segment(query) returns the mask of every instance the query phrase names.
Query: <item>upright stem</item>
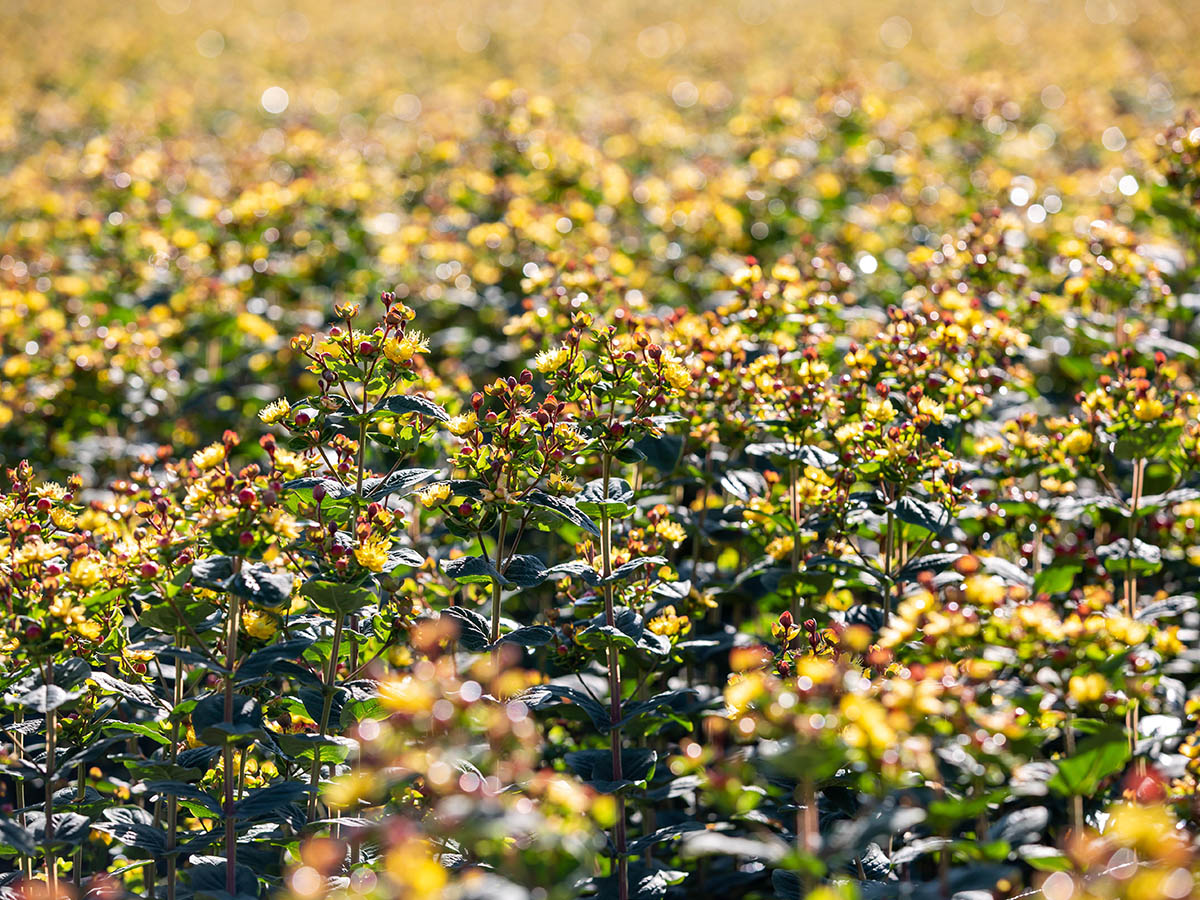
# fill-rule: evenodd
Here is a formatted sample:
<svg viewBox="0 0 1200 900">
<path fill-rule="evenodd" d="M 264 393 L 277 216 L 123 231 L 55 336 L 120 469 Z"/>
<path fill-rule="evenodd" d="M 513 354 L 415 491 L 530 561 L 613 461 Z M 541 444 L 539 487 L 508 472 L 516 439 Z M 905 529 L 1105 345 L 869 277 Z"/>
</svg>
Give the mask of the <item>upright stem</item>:
<svg viewBox="0 0 1200 900">
<path fill-rule="evenodd" d="M 818 852 L 819 830 L 815 787 L 810 776 L 803 776 L 797 790 L 797 834 L 798 852 L 807 855 L 814 855 Z M 806 895 L 812 888 L 812 875 L 806 867 L 803 877 Z"/>
<path fill-rule="evenodd" d="M 81 804 L 86 800 L 86 775 L 85 764 L 81 762 L 77 765 L 77 801 Z M 77 888 L 81 886 L 83 862 L 83 849 L 82 845 L 75 850 L 72 879 Z"/>
<path fill-rule="evenodd" d="M 1075 793 L 1072 797 L 1072 822 L 1073 838 L 1077 839 L 1082 835 L 1084 823 L 1083 806 L 1083 797 Z M 1074 716 L 1073 711 L 1068 708 L 1064 725 L 1064 740 L 1068 757 L 1073 757 L 1075 753 Z"/>
<path fill-rule="evenodd" d="M 52 846 L 54 834 L 53 809 L 53 794 L 54 774 L 56 767 L 56 710 L 50 708 L 45 715 L 46 747 L 44 789 L 45 839 L 46 843 L 45 864 L 48 890 L 51 898 L 56 898 L 58 893 L 57 886 L 56 859 Z M 54 678 L 53 661 L 46 664 L 44 682 L 47 688 L 53 686 Z"/>
<path fill-rule="evenodd" d="M 17 727 L 14 736 L 14 744 L 15 754 L 18 761 L 24 759 L 24 736 L 19 727 L 24 721 L 24 707 L 18 707 L 14 714 L 14 723 Z M 26 795 L 24 778 L 16 779 L 15 786 L 16 803 L 18 809 L 24 809 L 26 805 Z M 33 862 L 31 857 L 20 856 L 20 867 L 23 877 L 32 880 Z M 23 811 L 19 816 L 19 824 L 23 830 L 27 828 L 26 817 Z"/>
<path fill-rule="evenodd" d="M 178 797 L 172 793 L 168 798 L 167 833 L 167 900 L 176 900 L 177 860 L 175 850 L 177 843 Z M 173 709 L 178 708 L 183 699 L 184 685 L 183 663 L 180 657 L 175 656 L 174 666 Z M 171 763 L 174 765 L 178 756 L 178 747 L 180 736 L 180 722 L 176 720 L 172 729 L 172 736 L 169 753 Z M 184 630 L 180 627 L 176 632 L 176 646 L 181 645 L 184 640 Z"/>
<path fill-rule="evenodd" d="M 1131 618 L 1137 614 L 1137 578 L 1132 566 L 1133 554 L 1133 544 L 1136 538 L 1139 509 L 1144 487 L 1144 476 L 1147 459 L 1138 459 L 1134 464 L 1131 500 L 1131 509 L 1127 536 L 1129 544 L 1124 582 L 1126 613 Z"/>
<path fill-rule="evenodd" d="M 890 620 L 892 601 L 892 554 L 894 534 L 894 512 L 889 508 L 886 514 L 886 531 L 884 548 L 885 558 L 885 573 L 887 577 L 885 586 L 884 607 L 884 622 L 885 626 Z"/>
<path fill-rule="evenodd" d="M 492 595 L 491 626 L 491 643 L 496 643 L 499 639 L 502 592 L 502 584 L 500 579 L 493 580 Z M 495 555 L 495 568 L 499 571 L 503 562 L 503 557 L 505 538 L 508 522 L 508 513 L 506 509 L 500 514 Z"/>
<path fill-rule="evenodd" d="M 237 839 L 235 823 L 235 811 L 233 745 L 226 742 L 223 752 L 224 809 L 226 848 L 226 891 L 231 895 L 236 895 L 236 870 Z M 226 666 L 229 672 L 225 675 L 225 724 L 233 725 L 234 686 L 233 673 L 236 663 L 240 613 L 240 598 L 230 593 L 229 598 L 229 629 Z M 235 557 L 234 568 L 240 571 L 241 559 Z"/>
<path fill-rule="evenodd" d="M 789 466 L 789 508 L 792 532 L 792 546 L 790 556 L 790 568 L 793 573 L 799 572 L 800 552 L 800 508 L 798 483 L 799 477 L 799 466 L 797 460 L 791 460 Z M 800 594 L 794 584 L 791 589 L 793 594 L 792 613 L 794 620 L 798 622 L 801 618 L 800 603 Z"/>
<path fill-rule="evenodd" d="M 1144 480 L 1147 460 L 1143 458 L 1135 461 L 1131 497 L 1131 508 L 1128 532 L 1128 550 L 1124 582 L 1126 613 L 1131 619 L 1137 615 L 1137 577 L 1132 565 L 1138 522 L 1138 513 L 1144 489 Z M 1130 750 L 1131 754 L 1135 753 L 1137 736 L 1140 729 L 1139 701 L 1132 698 L 1126 718 Z M 1134 766 L 1139 777 L 1145 774 L 1145 760 L 1139 759 Z"/>
<path fill-rule="evenodd" d="M 358 498 L 362 498 L 362 489 L 364 477 L 364 464 L 366 441 L 367 424 L 364 420 L 360 425 L 357 458 L 357 469 L 356 494 Z M 365 411 L 366 406 L 366 399 L 364 394 L 363 405 Z"/>
<path fill-rule="evenodd" d="M 616 645 L 610 645 L 608 649 L 610 700 L 612 769 L 614 781 L 619 782 L 623 779 L 621 747 L 621 732 L 618 724 L 621 718 L 621 693 L 620 654 Z M 617 880 L 619 900 L 628 900 L 628 869 L 624 796 L 618 793 L 616 821 L 614 827 L 614 842 L 617 853 Z M 606 507 L 601 507 L 601 547 L 603 575 L 606 579 L 612 574 L 611 553 L 611 523 Z M 612 584 L 607 584 L 603 587 L 606 625 L 615 628 L 615 614 Z M 603 497 L 608 498 L 612 459 L 606 454 L 603 461 Z"/>
<path fill-rule="evenodd" d="M 343 631 L 343 617 L 339 614 L 335 614 L 334 632 L 330 656 L 324 682 L 324 699 L 321 717 L 318 727 L 318 737 L 323 739 L 327 732 L 334 693 L 333 689 L 337 673 L 337 668 Z M 314 747 L 314 757 L 310 777 L 310 793 L 308 807 L 308 821 L 313 821 L 316 815 L 320 774 L 322 757 L 320 741 Z"/>
</svg>

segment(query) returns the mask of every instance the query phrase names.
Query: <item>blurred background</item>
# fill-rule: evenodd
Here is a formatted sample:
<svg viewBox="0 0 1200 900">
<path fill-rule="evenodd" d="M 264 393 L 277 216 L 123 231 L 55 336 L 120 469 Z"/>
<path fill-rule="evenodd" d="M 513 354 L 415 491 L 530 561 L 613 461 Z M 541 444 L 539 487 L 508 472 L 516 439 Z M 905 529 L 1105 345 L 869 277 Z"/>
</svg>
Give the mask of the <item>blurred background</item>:
<svg viewBox="0 0 1200 900">
<path fill-rule="evenodd" d="M 1136 224 L 1158 170 L 1161 130 L 1194 102 L 1200 81 L 1195 8 L 1188 2 L 959 0 L 934 3 L 842 2 L 461 2 L 423 3 L 147 0 L 107 4 L 3 1 L 10 37 L 0 66 L 0 463 L 26 457 L 94 479 L 165 443 L 184 451 L 234 425 L 253 431 L 263 401 L 310 390 L 288 347 L 288 335 L 321 324 L 337 300 L 397 287 L 433 333 L 433 361 L 447 382 L 508 371 L 526 351 L 519 319 L 550 273 L 578 264 L 632 305 L 699 305 L 727 286 L 729 271 L 747 253 L 772 261 L 802 245 L 826 248 L 855 271 L 853 290 L 882 303 L 902 291 L 907 254 L 993 205 L 1020 218 L 1023 238 L 1054 254 L 1059 242 L 1099 215 Z"/>
</svg>

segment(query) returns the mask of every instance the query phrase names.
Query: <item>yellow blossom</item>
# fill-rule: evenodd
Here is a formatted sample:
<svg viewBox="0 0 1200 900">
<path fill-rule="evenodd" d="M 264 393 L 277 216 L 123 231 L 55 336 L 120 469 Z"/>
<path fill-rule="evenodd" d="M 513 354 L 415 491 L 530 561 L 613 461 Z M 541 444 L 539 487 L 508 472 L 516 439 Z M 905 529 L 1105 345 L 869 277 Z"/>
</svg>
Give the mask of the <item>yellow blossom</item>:
<svg viewBox="0 0 1200 900">
<path fill-rule="evenodd" d="M 354 550 L 355 558 L 361 566 L 373 572 L 381 572 L 387 563 L 390 541 L 387 535 L 376 533 L 370 536 Z"/>
<path fill-rule="evenodd" d="M 474 411 L 452 417 L 447 423 L 447 427 L 450 432 L 457 436 L 462 436 L 473 430 L 476 427 L 477 421 Z"/>
<path fill-rule="evenodd" d="M 269 404 L 259 412 L 259 417 L 262 422 L 268 425 L 272 425 L 281 421 L 288 416 L 291 410 L 290 404 L 286 398 L 281 398 Z"/>
<path fill-rule="evenodd" d="M 423 506 L 428 509 L 432 508 L 449 499 L 451 494 L 451 488 L 449 482 L 437 482 L 427 486 L 417 493 Z"/>
<path fill-rule="evenodd" d="M 562 368 L 567 362 L 570 357 L 570 349 L 563 344 L 555 348 L 539 352 L 533 360 L 533 367 L 542 374 L 548 374 Z"/>
<path fill-rule="evenodd" d="M 224 445 L 219 443 L 213 443 L 207 447 L 193 454 L 192 459 L 193 464 L 202 471 L 214 468 L 225 460 L 226 456 L 226 451 Z"/>
</svg>

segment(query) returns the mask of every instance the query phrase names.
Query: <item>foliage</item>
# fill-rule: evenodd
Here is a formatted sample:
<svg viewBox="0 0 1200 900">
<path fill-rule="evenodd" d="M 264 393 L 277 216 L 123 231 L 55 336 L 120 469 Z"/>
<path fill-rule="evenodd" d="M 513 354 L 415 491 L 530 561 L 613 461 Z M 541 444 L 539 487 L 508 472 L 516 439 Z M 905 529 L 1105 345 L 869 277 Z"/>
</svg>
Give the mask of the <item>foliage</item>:
<svg viewBox="0 0 1200 900">
<path fill-rule="evenodd" d="M 425 62 L 458 83 L 382 101 L 374 66 L 341 75 L 333 62 L 250 60 L 240 77 L 296 77 L 295 106 L 225 112 L 200 81 L 191 104 L 172 92 L 160 108 L 112 74 L 112 52 L 98 54 L 95 86 L 56 105 L 23 46 L 0 131 L 0 449 L 8 465 L 0 496 L 1 896 L 197 898 L 685 898 L 718 891 L 733 897 L 1191 897 L 1199 892 L 1200 684 L 1196 669 L 1200 428 L 1195 306 L 1200 265 L 1200 126 L 1173 109 L 1163 80 L 1103 108 L 1018 71 L 1003 83 L 952 70 L 954 103 L 927 82 L 947 65 L 909 42 L 927 15 L 881 18 L 863 66 L 780 87 L 778 46 L 754 29 L 755 3 L 689 25 L 637 25 L 633 86 L 595 79 L 608 105 L 498 74 L 519 30 L 466 17 L 454 40 L 476 67 L 460 73 L 435 53 Z M 164 0 L 160 52 L 207 13 Z M 347 8 L 344 27 L 375 49 L 392 27 Z M 1089 84 L 1105 90 L 1128 72 L 1097 42 Z M 232 49 L 240 18 L 195 41 L 205 60 Z M 693 32 L 700 75 L 663 75 Z M 760 48 L 743 74 L 730 71 L 728 41 Z M 170 76 L 147 49 L 143 65 L 179 86 L 194 60 Z M 630 50 L 596 35 L 615 72 Z M 973 26 L 957 24 L 963 39 L 995 65 Z M 45 71 L 82 73 L 85 52 Z M 122 10 L 104 38 L 133 34 Z M 536 29 L 556 34 L 558 7 Z M 276 30 L 296 35 L 301 12 Z"/>
</svg>

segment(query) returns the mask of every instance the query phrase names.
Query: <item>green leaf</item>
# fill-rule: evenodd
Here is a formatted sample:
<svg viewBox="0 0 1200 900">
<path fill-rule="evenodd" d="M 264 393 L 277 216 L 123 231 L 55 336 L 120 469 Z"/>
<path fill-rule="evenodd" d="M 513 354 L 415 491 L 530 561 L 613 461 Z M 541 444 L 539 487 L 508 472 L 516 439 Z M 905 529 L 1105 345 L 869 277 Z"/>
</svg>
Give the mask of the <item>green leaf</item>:
<svg viewBox="0 0 1200 900">
<path fill-rule="evenodd" d="M 544 582 L 547 576 L 547 570 L 538 557 L 527 554 L 516 554 L 509 558 L 504 567 L 503 576 L 505 582 L 523 588 L 532 588 Z"/>
<path fill-rule="evenodd" d="M 352 584 L 333 581 L 317 576 L 304 582 L 300 589 L 300 594 L 310 600 L 313 604 L 324 612 L 331 614 L 349 615 L 377 600 L 376 593 L 372 588 L 362 584 Z"/>
<path fill-rule="evenodd" d="M 909 495 L 904 495 L 888 507 L 901 522 L 923 528 L 935 534 L 941 534 L 950 524 L 950 515 L 946 509 L 930 501 Z"/>
<path fill-rule="evenodd" d="M 205 792 L 195 786 L 181 781 L 160 780 L 147 782 L 145 786 L 149 794 L 158 795 L 173 796 L 191 801 L 199 805 L 218 817 L 223 814 L 223 807 L 221 801 Z"/>
<path fill-rule="evenodd" d="M 73 691 L 69 692 L 56 685 L 43 685 L 33 689 L 19 698 L 18 702 L 22 707 L 43 714 L 57 709 L 81 696 L 82 691 Z"/>
<path fill-rule="evenodd" d="M 119 720 L 109 720 L 102 725 L 106 729 L 112 729 L 131 732 L 150 739 L 164 745 L 170 744 L 170 739 L 159 729 L 138 723 Z"/>
<path fill-rule="evenodd" d="M 458 642 L 461 647 L 469 652 L 482 652 L 488 649 L 490 642 L 489 623 L 483 616 L 474 610 L 459 606 L 455 606 L 442 610 L 441 615 L 455 621 L 459 629 Z"/>
<path fill-rule="evenodd" d="M 576 504 L 571 498 L 551 495 L 539 490 L 527 492 L 523 502 L 548 511 L 556 517 L 584 530 L 594 536 L 600 537 L 600 530 L 596 525 Z"/>
<path fill-rule="evenodd" d="M 1128 538 L 1121 538 L 1096 550 L 1096 556 L 1105 561 L 1105 568 L 1112 572 L 1120 572 L 1127 565 L 1134 573 L 1143 574 L 1157 572 L 1162 566 L 1162 553 L 1160 548 L 1135 538 L 1131 545 Z"/>
<path fill-rule="evenodd" d="M 231 721 L 225 720 L 225 697 L 223 693 L 213 693 L 199 700 L 191 714 L 193 727 L 200 740 L 209 745 L 222 746 L 227 743 L 238 745 L 243 745 L 265 738 L 262 709 L 255 698 L 241 694 L 234 694 Z"/>
<path fill-rule="evenodd" d="M 631 504 L 634 492 L 628 482 L 622 479 L 609 479 L 606 494 L 604 479 L 597 479 L 587 483 L 575 500 L 576 505 L 582 512 L 591 516 L 606 516 L 611 519 L 627 518 L 635 509 Z"/>
<path fill-rule="evenodd" d="M 528 647 L 544 646 L 553 640 L 555 635 L 554 629 L 544 625 L 532 625 L 518 628 L 500 637 L 497 643 L 508 642 Z"/>
<path fill-rule="evenodd" d="M 1065 563 L 1052 566 L 1039 572 L 1034 579 L 1034 593 L 1060 594 L 1068 592 L 1073 586 L 1075 577 L 1082 571 L 1082 566 L 1077 563 Z"/>
<path fill-rule="evenodd" d="M 1131 756 L 1124 728 L 1111 724 L 1105 724 L 1080 742 L 1074 755 L 1056 762 L 1057 772 L 1047 781 L 1048 786 L 1058 794 L 1066 796 L 1086 796 L 1094 793 L 1105 778 L 1123 769 Z"/>
<path fill-rule="evenodd" d="M 395 415 L 416 414 L 444 422 L 449 420 L 450 416 L 443 407 L 431 400 L 416 394 L 389 397 L 370 411 L 372 417 L 382 413 L 390 413 Z"/>
<path fill-rule="evenodd" d="M 53 829 L 53 836 L 47 841 L 45 825 L 46 819 L 43 811 L 26 812 L 26 825 L 29 835 L 37 847 L 72 848 L 78 846 L 87 838 L 91 825 L 91 819 L 78 813 L 54 813 L 52 817 Z"/>
<path fill-rule="evenodd" d="M 380 501 L 393 494 L 408 494 L 418 485 L 438 475 L 438 470 L 423 468 L 411 468 L 396 471 L 384 478 L 372 478 L 363 482 L 363 496 L 368 501 Z"/>
<path fill-rule="evenodd" d="M 647 557 L 639 557 L 619 566 L 607 577 L 600 577 L 599 585 L 615 584 L 635 576 L 643 568 L 649 566 L 660 566 L 665 565 L 669 562 L 664 556 L 651 556 Z"/>
<path fill-rule="evenodd" d="M 494 581 L 503 581 L 503 577 L 490 560 L 484 556 L 465 556 L 454 559 L 443 561 L 441 567 L 444 573 L 460 583 L 488 583 Z"/>
<path fill-rule="evenodd" d="M 812 445 L 792 445 L 784 441 L 773 441 L 747 445 L 746 450 L 747 455 L 774 457 L 825 470 L 831 469 L 837 466 L 838 458 L 834 453 Z"/>
<path fill-rule="evenodd" d="M 621 749 L 622 778 L 614 779 L 612 751 L 608 749 L 575 751 L 566 754 L 563 759 L 569 768 L 593 789 L 601 793 L 624 793 L 635 787 L 644 787 L 647 781 L 653 774 L 657 758 L 656 750 L 642 748 Z"/>
</svg>

